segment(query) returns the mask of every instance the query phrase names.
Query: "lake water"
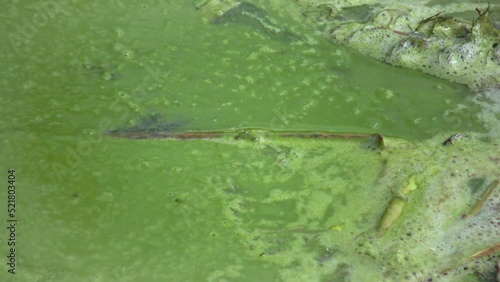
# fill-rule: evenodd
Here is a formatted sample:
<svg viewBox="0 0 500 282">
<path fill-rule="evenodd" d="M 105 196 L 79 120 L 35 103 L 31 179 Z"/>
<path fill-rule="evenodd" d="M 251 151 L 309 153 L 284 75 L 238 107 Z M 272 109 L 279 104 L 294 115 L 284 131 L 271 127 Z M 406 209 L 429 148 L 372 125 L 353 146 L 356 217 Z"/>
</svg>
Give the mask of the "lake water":
<svg viewBox="0 0 500 282">
<path fill-rule="evenodd" d="M 376 133 L 417 143 L 440 134 L 460 132 L 483 133 L 491 130 L 481 118 L 485 110 L 466 87 L 417 72 L 387 65 L 330 42 L 312 27 L 301 23 L 291 16 L 295 11 L 280 10 L 265 1 L 248 1 L 265 10 L 269 18 L 290 30 L 296 38 L 273 36 L 250 24 L 234 22 L 210 24 L 192 1 L 69 1 L 27 1 L 9 4 L 0 14 L 3 38 L 0 46 L 2 103 L 0 171 L 7 182 L 7 169 L 16 170 L 17 261 L 16 278 L 22 281 L 309 281 L 325 279 L 347 279 L 350 268 L 363 266 L 366 273 L 378 273 L 379 264 L 359 255 L 351 240 L 364 231 L 372 229 L 386 206 L 389 190 L 366 190 L 384 186 L 377 182 L 384 167 L 384 156 L 365 148 L 365 140 L 279 138 L 270 131 L 314 131 Z M 174 124 L 182 131 L 229 131 L 229 135 L 217 140 L 137 140 L 114 138 L 105 134 L 109 130 L 140 126 L 148 123 Z M 0 231 L 3 281 L 14 281 L 6 269 L 8 232 Z M 243 128 L 255 129 L 258 142 L 232 140 L 231 132 Z M 7 195 L 2 193 L 0 220 L 5 223 Z"/>
</svg>

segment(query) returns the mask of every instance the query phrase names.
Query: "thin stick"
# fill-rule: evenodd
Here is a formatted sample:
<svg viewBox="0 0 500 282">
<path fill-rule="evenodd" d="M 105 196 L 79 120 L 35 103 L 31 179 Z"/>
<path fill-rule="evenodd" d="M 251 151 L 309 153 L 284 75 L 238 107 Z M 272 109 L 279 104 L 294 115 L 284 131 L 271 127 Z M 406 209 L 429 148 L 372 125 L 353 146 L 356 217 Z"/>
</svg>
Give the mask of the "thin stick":
<svg viewBox="0 0 500 282">
<path fill-rule="evenodd" d="M 474 260 L 476 260 L 484 256 L 494 253 L 498 251 L 500 251 L 500 243 L 497 243 L 491 247 L 480 251 L 475 253 L 470 257 Z"/>
<path fill-rule="evenodd" d="M 136 139 L 175 139 L 180 140 L 203 139 L 210 139 L 219 138 L 236 134 L 247 131 L 246 130 L 238 131 L 213 131 L 191 132 L 173 132 L 169 131 L 149 132 L 135 132 L 131 131 L 113 132 L 108 132 L 109 135 L 119 138 Z M 318 139 L 367 139 L 371 137 L 376 138 L 377 145 L 384 146 L 384 140 L 382 134 L 356 133 L 344 133 L 322 132 L 291 132 L 269 131 L 263 134 L 273 136 L 284 138 Z M 252 129 L 248 132 L 252 133 Z"/>
<path fill-rule="evenodd" d="M 489 185 L 482 195 L 480 199 L 473 208 L 470 213 L 471 216 L 475 216 L 479 211 L 482 207 L 493 190 L 499 183 L 499 180 L 495 180 Z"/>
<path fill-rule="evenodd" d="M 315 138 L 328 139 L 332 138 L 339 139 L 362 139 L 371 137 L 374 134 L 369 134 L 359 133 L 361 134 L 353 133 L 339 133 L 317 132 L 307 132 L 283 133 L 277 132 L 273 135 L 276 135 L 280 137 L 311 138 Z"/>
</svg>

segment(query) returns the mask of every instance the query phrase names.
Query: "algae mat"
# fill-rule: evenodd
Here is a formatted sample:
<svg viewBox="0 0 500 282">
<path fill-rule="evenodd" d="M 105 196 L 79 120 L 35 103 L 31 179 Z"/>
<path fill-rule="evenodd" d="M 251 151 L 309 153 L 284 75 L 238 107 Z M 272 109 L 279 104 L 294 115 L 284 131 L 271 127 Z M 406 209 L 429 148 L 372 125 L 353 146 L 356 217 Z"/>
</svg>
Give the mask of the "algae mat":
<svg viewBox="0 0 500 282">
<path fill-rule="evenodd" d="M 318 27 L 298 20 L 305 7 L 280 1 L 249 1 L 245 16 L 210 22 L 193 0 L 174 3 L 159 1 L 126 2 L 26 1 L 7 5 L 0 13 L 1 31 L 5 38 L 0 45 L 2 104 L 0 166 L 4 180 L 0 219 L 6 225 L 0 233 L 2 265 L 0 281 L 325 281 L 355 281 L 494 280 L 497 259 L 499 190 L 495 185 L 498 176 L 498 90 L 471 93 L 466 87 L 415 71 L 397 68 L 374 60 L 346 47 L 333 44 Z M 172 136 L 194 136 L 196 132 L 224 132 L 214 139 L 174 140 Z M 15 211 L 8 211 L 8 190 L 15 191 Z M 457 131 L 469 137 L 451 139 L 449 147 L 441 144 Z M 385 134 L 383 148 L 379 139 L 365 136 L 364 132 Z M 341 132 L 364 138 L 331 138 Z M 121 137 L 135 137 L 168 137 L 138 140 Z M 17 220 L 15 227 L 8 229 L 8 219 Z"/>
</svg>

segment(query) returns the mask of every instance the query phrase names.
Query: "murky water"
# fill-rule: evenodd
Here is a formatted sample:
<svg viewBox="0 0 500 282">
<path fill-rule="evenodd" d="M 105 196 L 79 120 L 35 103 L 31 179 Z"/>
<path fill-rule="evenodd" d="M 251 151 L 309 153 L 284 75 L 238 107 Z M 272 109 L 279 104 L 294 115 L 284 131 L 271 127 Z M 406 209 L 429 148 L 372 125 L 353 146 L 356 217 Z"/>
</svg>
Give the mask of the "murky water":
<svg viewBox="0 0 500 282">
<path fill-rule="evenodd" d="M 415 142 L 450 132 L 488 132 L 478 113 L 485 112 L 465 87 L 413 71 L 388 66 L 329 42 L 311 27 L 300 24 L 286 12 L 262 1 L 252 2 L 267 12 L 268 16 L 298 36 L 293 38 L 274 37 L 251 25 L 235 22 L 208 24 L 191 1 L 121 1 L 53 2 L 25 1 L 9 5 L 0 15 L 3 39 L 0 45 L 2 102 L 0 128 L 2 143 L 0 168 L 6 180 L 6 170 L 12 168 L 17 172 L 18 242 L 16 278 L 20 281 L 254 281 L 259 278 L 264 281 L 321 279 L 326 274 L 340 279 L 351 266 L 366 264 L 367 270 L 376 272 L 378 264 L 354 255 L 355 246 L 343 245 L 365 230 L 373 229 L 387 201 L 390 190 L 365 192 L 370 187 L 383 187 L 378 181 L 384 170 L 384 157 L 365 147 L 364 141 L 346 140 L 305 140 L 264 137 L 257 143 L 116 139 L 104 134 L 108 130 L 137 126 L 154 115 L 164 123 L 177 123 L 180 130 L 230 130 L 236 128 L 261 128 L 269 130 L 319 130 L 323 131 L 381 133 Z M 3 254 L 1 277 L 13 277 L 5 271 L 6 259 Z M 0 238 L 3 243 L 9 234 L 1 231 Z M 7 215 L 3 207 L 0 217 L 4 223 Z M 7 251 L 6 244 L 2 243 L 1 254 Z M 6 199 L 4 195 L 0 206 L 5 207 Z"/>
</svg>

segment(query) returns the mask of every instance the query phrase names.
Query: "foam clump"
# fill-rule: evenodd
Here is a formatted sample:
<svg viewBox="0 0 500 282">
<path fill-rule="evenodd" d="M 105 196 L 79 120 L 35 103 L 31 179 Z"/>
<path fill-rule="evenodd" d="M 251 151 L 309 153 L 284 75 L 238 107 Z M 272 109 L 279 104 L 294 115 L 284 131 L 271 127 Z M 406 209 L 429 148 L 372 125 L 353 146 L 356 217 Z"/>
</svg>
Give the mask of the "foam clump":
<svg viewBox="0 0 500 282">
<path fill-rule="evenodd" d="M 381 6 L 375 5 L 369 1 L 323 1 L 318 5 L 305 1 L 301 3 L 310 10 L 327 7 L 329 13 L 305 13 L 305 15 L 314 15 L 313 22 L 325 28 L 325 34 L 335 42 L 350 46 L 367 55 L 394 65 L 417 70 L 456 82 L 465 84 L 474 91 L 481 91 L 500 84 L 500 30 L 489 20 L 490 8 L 482 9 L 476 8 L 477 16 L 473 21 L 453 16 L 453 14 L 474 11 L 476 4 L 466 5 L 451 4 L 445 7 L 439 6 L 423 6 L 422 0 L 415 3 L 418 8 L 409 3 L 404 4 L 390 3 Z M 371 9 L 353 9 L 368 5 Z"/>
</svg>

